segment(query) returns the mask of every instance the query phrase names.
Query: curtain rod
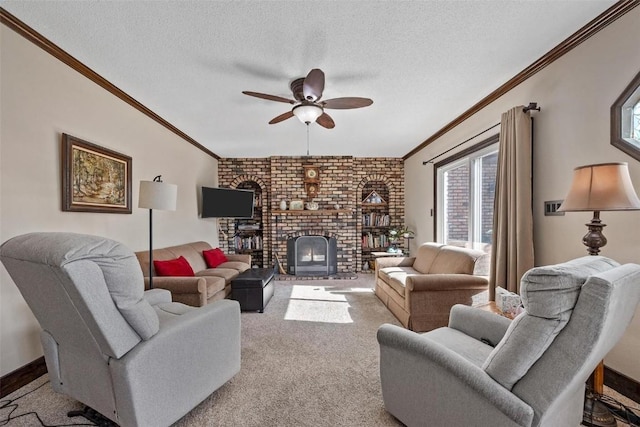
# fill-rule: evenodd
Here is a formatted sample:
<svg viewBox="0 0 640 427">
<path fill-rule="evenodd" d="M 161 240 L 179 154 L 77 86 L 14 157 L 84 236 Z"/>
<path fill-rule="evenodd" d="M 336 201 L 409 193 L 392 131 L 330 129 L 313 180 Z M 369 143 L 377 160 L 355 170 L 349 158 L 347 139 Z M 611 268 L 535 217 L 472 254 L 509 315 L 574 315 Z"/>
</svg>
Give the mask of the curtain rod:
<svg viewBox="0 0 640 427">
<path fill-rule="evenodd" d="M 454 146 L 447 150 L 433 157 L 426 161 L 423 161 L 422 164 L 425 165 L 429 163 L 430 163 L 434 162 L 432 161 L 455 149 L 469 141 L 479 136 L 500 125 L 500 122 L 499 122 L 471 137 Z"/>
<path fill-rule="evenodd" d="M 439 157 L 455 149 L 469 141 L 479 136 L 500 125 L 500 121 L 490 127 L 467 139 L 445 151 L 433 157 L 426 161 L 423 161 L 422 164 L 425 165 L 432 162 Z M 530 102 L 529 105 L 523 108 L 523 112 L 527 112 L 533 110 L 540 111 L 542 108 L 538 107 L 536 102 Z"/>
</svg>

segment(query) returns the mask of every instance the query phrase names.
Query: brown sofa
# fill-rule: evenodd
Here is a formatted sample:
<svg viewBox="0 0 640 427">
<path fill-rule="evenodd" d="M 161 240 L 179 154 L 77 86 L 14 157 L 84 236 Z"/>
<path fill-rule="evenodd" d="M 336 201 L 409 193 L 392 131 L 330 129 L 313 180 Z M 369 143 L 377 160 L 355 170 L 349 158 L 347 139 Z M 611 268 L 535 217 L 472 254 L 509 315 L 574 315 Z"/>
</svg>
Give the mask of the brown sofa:
<svg viewBox="0 0 640 427">
<path fill-rule="evenodd" d="M 487 265 L 489 256 L 480 251 L 433 243 L 425 243 L 419 247 L 415 257 L 385 257 L 376 259 L 376 274 L 375 292 L 378 297 L 405 327 L 414 331 L 423 332 L 447 325 L 451 307 L 456 304 L 472 305 L 475 296 L 488 290 Z"/>
<path fill-rule="evenodd" d="M 195 274 L 195 277 L 177 277 L 157 276 L 154 268 L 153 284 L 155 288 L 167 289 L 171 292 L 173 301 L 181 302 L 193 306 L 202 306 L 217 300 L 226 298 L 231 292 L 231 281 L 241 273 L 251 267 L 251 255 L 245 254 L 226 254 L 228 261 L 215 268 L 208 268 L 202 254 L 204 250 L 213 249 L 207 242 L 194 242 L 176 246 L 153 250 L 153 260 L 170 260 L 183 256 L 189 263 Z M 149 251 L 135 252 L 145 277 L 145 287 L 149 287 Z"/>
</svg>

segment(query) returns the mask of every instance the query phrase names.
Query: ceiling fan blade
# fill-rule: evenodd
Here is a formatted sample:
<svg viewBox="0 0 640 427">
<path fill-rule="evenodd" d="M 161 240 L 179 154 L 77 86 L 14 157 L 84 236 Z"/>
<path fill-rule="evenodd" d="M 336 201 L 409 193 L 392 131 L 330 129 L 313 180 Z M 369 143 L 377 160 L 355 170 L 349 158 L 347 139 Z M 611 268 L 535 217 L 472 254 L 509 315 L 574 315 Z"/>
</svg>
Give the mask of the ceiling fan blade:
<svg viewBox="0 0 640 427">
<path fill-rule="evenodd" d="M 318 117 L 316 121 L 318 124 L 328 129 L 332 129 L 336 126 L 332 118 L 325 112 L 323 112 L 323 114 Z"/>
<path fill-rule="evenodd" d="M 281 122 L 294 116 L 293 112 L 292 111 L 288 111 L 274 118 L 270 121 L 269 120 L 269 124 L 275 124 Z"/>
<path fill-rule="evenodd" d="M 243 91 L 242 93 L 247 95 L 252 96 L 263 99 L 274 101 L 287 103 L 291 104 L 295 104 L 295 101 L 283 97 L 272 95 L 254 92 L 248 91 Z"/>
<path fill-rule="evenodd" d="M 320 103 L 324 108 L 333 109 L 352 109 L 365 107 L 370 106 L 373 102 L 372 100 L 367 98 L 353 97 L 343 97 L 341 98 L 336 98 L 323 101 Z"/>
<path fill-rule="evenodd" d="M 312 69 L 304 80 L 303 87 L 303 92 L 305 99 L 314 102 L 321 98 L 324 89 L 325 81 L 325 77 L 323 71 L 319 69 Z"/>
</svg>

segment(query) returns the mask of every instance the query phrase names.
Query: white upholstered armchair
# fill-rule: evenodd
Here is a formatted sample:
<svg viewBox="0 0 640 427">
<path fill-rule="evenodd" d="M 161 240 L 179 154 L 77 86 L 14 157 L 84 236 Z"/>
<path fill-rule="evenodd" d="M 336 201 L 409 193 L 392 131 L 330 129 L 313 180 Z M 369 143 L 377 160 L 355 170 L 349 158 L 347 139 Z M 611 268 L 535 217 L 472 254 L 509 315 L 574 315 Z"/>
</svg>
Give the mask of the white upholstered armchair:
<svg viewBox="0 0 640 427">
<path fill-rule="evenodd" d="M 420 334 L 391 325 L 382 325 L 378 331 L 382 392 L 386 410 L 408 426 L 431 425 L 468 426 L 578 426 L 582 419 L 585 382 L 593 370 L 620 338 L 632 319 L 640 297 L 640 265 L 630 264 L 620 266 L 614 261 L 600 256 L 591 256 L 552 266 L 534 268 L 523 276 L 521 290 L 525 311 L 512 321 L 480 309 L 459 305 L 453 307 L 448 326 Z"/>
<path fill-rule="evenodd" d="M 172 303 L 169 290 L 155 289 L 145 293 L 142 272 L 133 252 L 117 242 L 100 237 L 68 233 L 33 233 L 12 238 L 0 247 L 0 259 L 19 289 L 41 326 L 41 339 L 50 380 L 54 390 L 72 397 L 122 426 L 167 426 L 175 422 L 236 374 L 240 368 L 240 310 L 237 301 L 223 300 L 197 309 L 178 303 Z"/>
</svg>

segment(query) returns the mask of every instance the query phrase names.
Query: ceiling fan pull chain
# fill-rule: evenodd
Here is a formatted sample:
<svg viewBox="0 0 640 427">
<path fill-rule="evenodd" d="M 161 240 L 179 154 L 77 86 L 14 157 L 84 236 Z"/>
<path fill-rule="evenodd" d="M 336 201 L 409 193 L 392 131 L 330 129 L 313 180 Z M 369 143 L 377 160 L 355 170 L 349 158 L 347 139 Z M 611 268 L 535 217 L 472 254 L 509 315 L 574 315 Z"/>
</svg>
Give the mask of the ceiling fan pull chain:
<svg viewBox="0 0 640 427">
<path fill-rule="evenodd" d="M 306 123 L 307 127 L 307 156 L 309 156 L 309 124 L 308 122 Z"/>
</svg>

